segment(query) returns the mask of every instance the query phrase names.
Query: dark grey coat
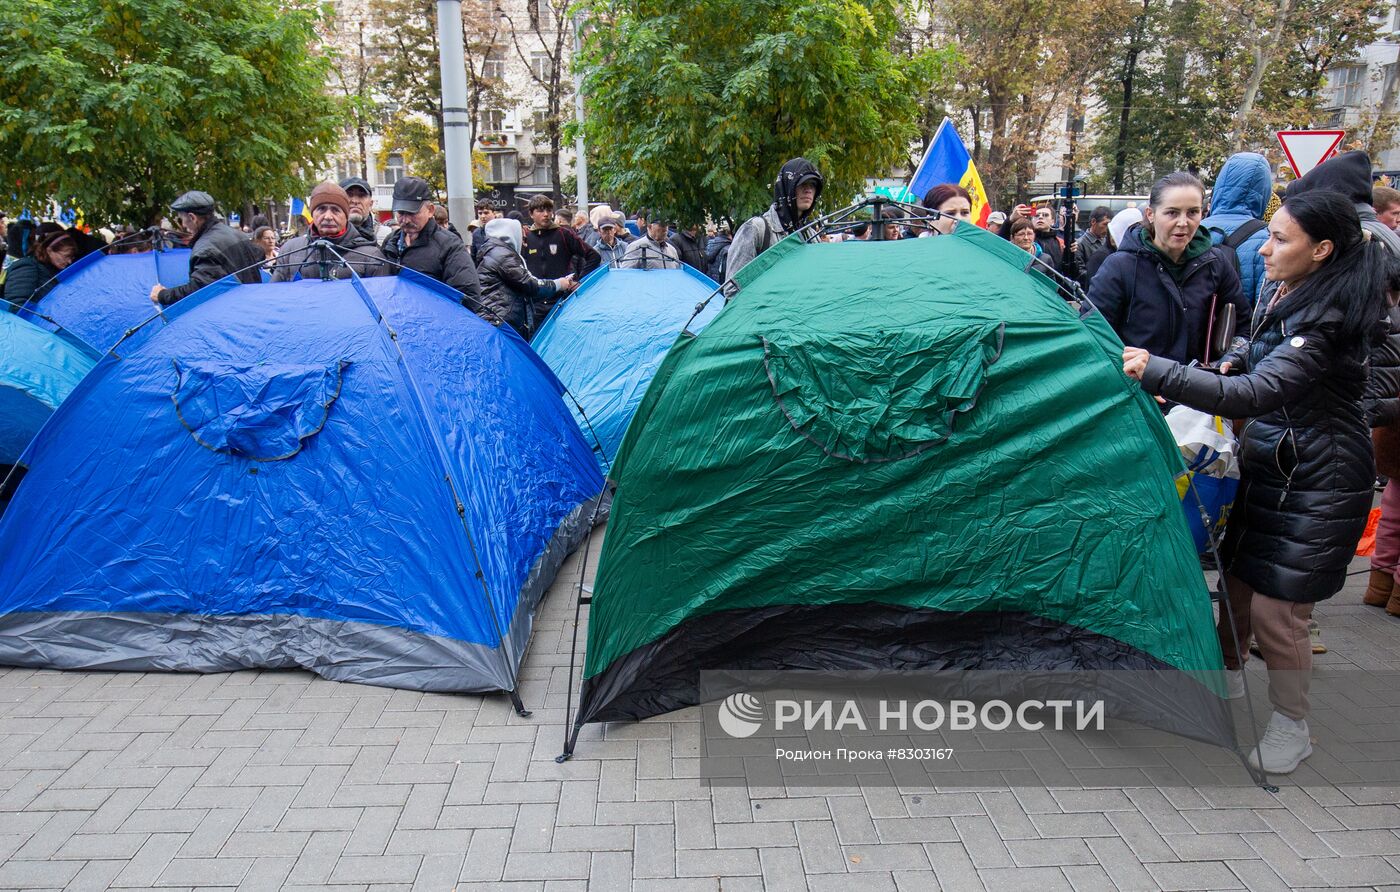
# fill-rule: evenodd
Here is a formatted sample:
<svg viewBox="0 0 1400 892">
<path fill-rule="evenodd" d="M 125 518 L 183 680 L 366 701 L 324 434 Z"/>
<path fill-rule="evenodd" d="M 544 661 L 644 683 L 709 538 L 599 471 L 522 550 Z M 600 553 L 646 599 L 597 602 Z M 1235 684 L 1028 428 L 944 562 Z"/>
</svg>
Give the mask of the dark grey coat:
<svg viewBox="0 0 1400 892">
<path fill-rule="evenodd" d="M 308 234 L 291 239 L 283 245 L 272 270 L 272 281 L 277 282 L 294 280 L 299 274 L 301 279 L 319 279 L 325 277 L 337 279 L 349 278 L 351 268 L 361 277 L 392 275 L 398 271 L 386 263 L 381 249 L 356 226 L 347 226 L 346 232 L 336 239 L 325 239 L 335 245 L 335 252 L 345 259 L 343 263 L 331 250 L 313 246 L 321 238 L 317 235 Z"/>
<path fill-rule="evenodd" d="M 238 273 L 238 281 L 247 284 L 261 283 L 260 263 L 265 255 L 251 240 L 222 221 L 215 218 L 199 232 L 191 246 L 190 273 L 187 283 L 171 288 L 164 289 L 157 295 L 160 303 L 167 306 L 232 273 Z"/>
</svg>

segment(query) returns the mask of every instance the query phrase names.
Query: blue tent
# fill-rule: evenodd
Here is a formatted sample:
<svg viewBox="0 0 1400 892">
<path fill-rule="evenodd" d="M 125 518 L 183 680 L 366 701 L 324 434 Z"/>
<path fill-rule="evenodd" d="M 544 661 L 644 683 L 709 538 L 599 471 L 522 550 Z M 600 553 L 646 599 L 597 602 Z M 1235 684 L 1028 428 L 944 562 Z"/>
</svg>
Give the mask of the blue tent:
<svg viewBox="0 0 1400 892">
<path fill-rule="evenodd" d="M 329 678 L 424 690 L 514 690 L 536 607 L 564 558 L 586 534 L 594 501 L 604 486 L 587 444 L 562 402 L 558 381 L 510 328 L 495 328 L 460 306 L 456 292 L 413 272 L 394 277 L 243 285 L 225 278 L 166 310 L 102 359 L 29 447 L 35 458 L 0 523 L 0 664 L 65 668 L 219 671 L 248 667 L 303 667 Z"/>
<path fill-rule="evenodd" d="M 156 282 L 168 288 L 188 282 L 190 250 L 185 248 L 166 249 L 135 254 L 110 254 L 100 251 L 86 255 L 59 273 L 57 280 L 45 295 L 23 307 L 19 313 L 50 329 L 60 326 L 99 350 L 105 351 L 117 343 L 124 334 L 154 314 L 155 310 L 148 296 Z"/>
<path fill-rule="evenodd" d="M 94 365 L 96 358 L 86 347 L 60 335 L 44 330 L 7 312 L 0 311 L 0 466 L 15 464 L 26 447 L 44 423 Z M 0 468 L 0 478 L 7 472 Z"/>
<path fill-rule="evenodd" d="M 532 341 L 532 346 L 568 389 L 588 418 L 580 421 L 590 442 L 603 450 L 598 462 L 606 475 L 625 432 L 658 367 L 696 309 L 720 286 L 688 265 L 676 270 L 640 270 L 602 267 L 585 279 L 577 290 L 553 311 Z M 715 297 L 688 327 L 697 334 L 723 306 L 723 298 Z"/>
</svg>

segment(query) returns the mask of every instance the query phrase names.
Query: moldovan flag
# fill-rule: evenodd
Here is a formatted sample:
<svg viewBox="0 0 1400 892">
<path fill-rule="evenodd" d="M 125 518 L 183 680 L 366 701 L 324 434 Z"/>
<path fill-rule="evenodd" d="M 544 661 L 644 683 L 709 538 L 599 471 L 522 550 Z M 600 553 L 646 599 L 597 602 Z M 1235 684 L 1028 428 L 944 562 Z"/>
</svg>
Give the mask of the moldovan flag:
<svg viewBox="0 0 1400 892">
<path fill-rule="evenodd" d="M 971 221 L 984 228 L 991 210 L 986 200 L 984 189 L 976 168 L 965 145 L 948 118 L 944 117 L 910 182 L 909 189 L 920 201 L 932 187 L 941 183 L 958 183 L 971 195 Z"/>
</svg>

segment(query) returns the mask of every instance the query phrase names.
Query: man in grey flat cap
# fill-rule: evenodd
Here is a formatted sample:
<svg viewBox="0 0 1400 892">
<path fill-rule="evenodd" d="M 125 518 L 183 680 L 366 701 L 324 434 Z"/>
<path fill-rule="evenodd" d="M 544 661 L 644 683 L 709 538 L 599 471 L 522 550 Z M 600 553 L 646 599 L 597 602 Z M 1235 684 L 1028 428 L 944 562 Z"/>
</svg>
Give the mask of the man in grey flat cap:
<svg viewBox="0 0 1400 892">
<path fill-rule="evenodd" d="M 232 273 L 238 273 L 238 280 L 249 285 L 262 281 L 257 264 L 264 259 L 263 252 L 246 237 L 217 217 L 215 200 L 207 193 L 195 190 L 184 193 L 169 206 L 176 214 L 182 227 L 190 236 L 190 275 L 187 283 L 169 289 L 157 284 L 150 291 L 150 300 L 159 306 L 167 306 Z"/>
</svg>

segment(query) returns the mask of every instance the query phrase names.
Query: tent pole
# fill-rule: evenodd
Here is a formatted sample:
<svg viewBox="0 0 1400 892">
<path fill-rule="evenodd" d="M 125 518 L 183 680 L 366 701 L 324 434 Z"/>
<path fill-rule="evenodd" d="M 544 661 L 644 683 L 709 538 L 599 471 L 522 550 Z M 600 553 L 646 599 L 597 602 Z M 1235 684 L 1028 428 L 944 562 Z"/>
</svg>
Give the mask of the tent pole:
<svg viewBox="0 0 1400 892">
<path fill-rule="evenodd" d="M 518 715 L 522 717 L 528 717 L 533 713 L 529 710 L 525 709 L 523 702 L 517 689 L 513 689 L 507 692 L 511 700 L 512 706 Z"/>
<path fill-rule="evenodd" d="M 1225 572 L 1218 548 L 1218 540 L 1203 501 L 1196 490 L 1194 474 L 1188 478 L 1191 493 L 1195 498 L 1207 539 L 1208 549 L 1217 570 L 1217 580 L 1215 596 L 1220 602 L 1231 632 L 1232 640 L 1238 641 L 1236 620 L 1225 583 Z M 1277 785 L 1270 783 L 1267 770 L 1261 765 L 1257 772 L 1249 763 L 1247 755 L 1237 747 L 1236 752 L 1246 770 L 1259 787 L 1267 792 L 1276 794 L 1280 791 Z M 1257 753 L 1261 741 L 1252 696 L 1246 683 L 1245 688 L 1245 705 Z M 1245 661 L 1242 653 L 1239 660 L 1242 674 Z"/>
</svg>

